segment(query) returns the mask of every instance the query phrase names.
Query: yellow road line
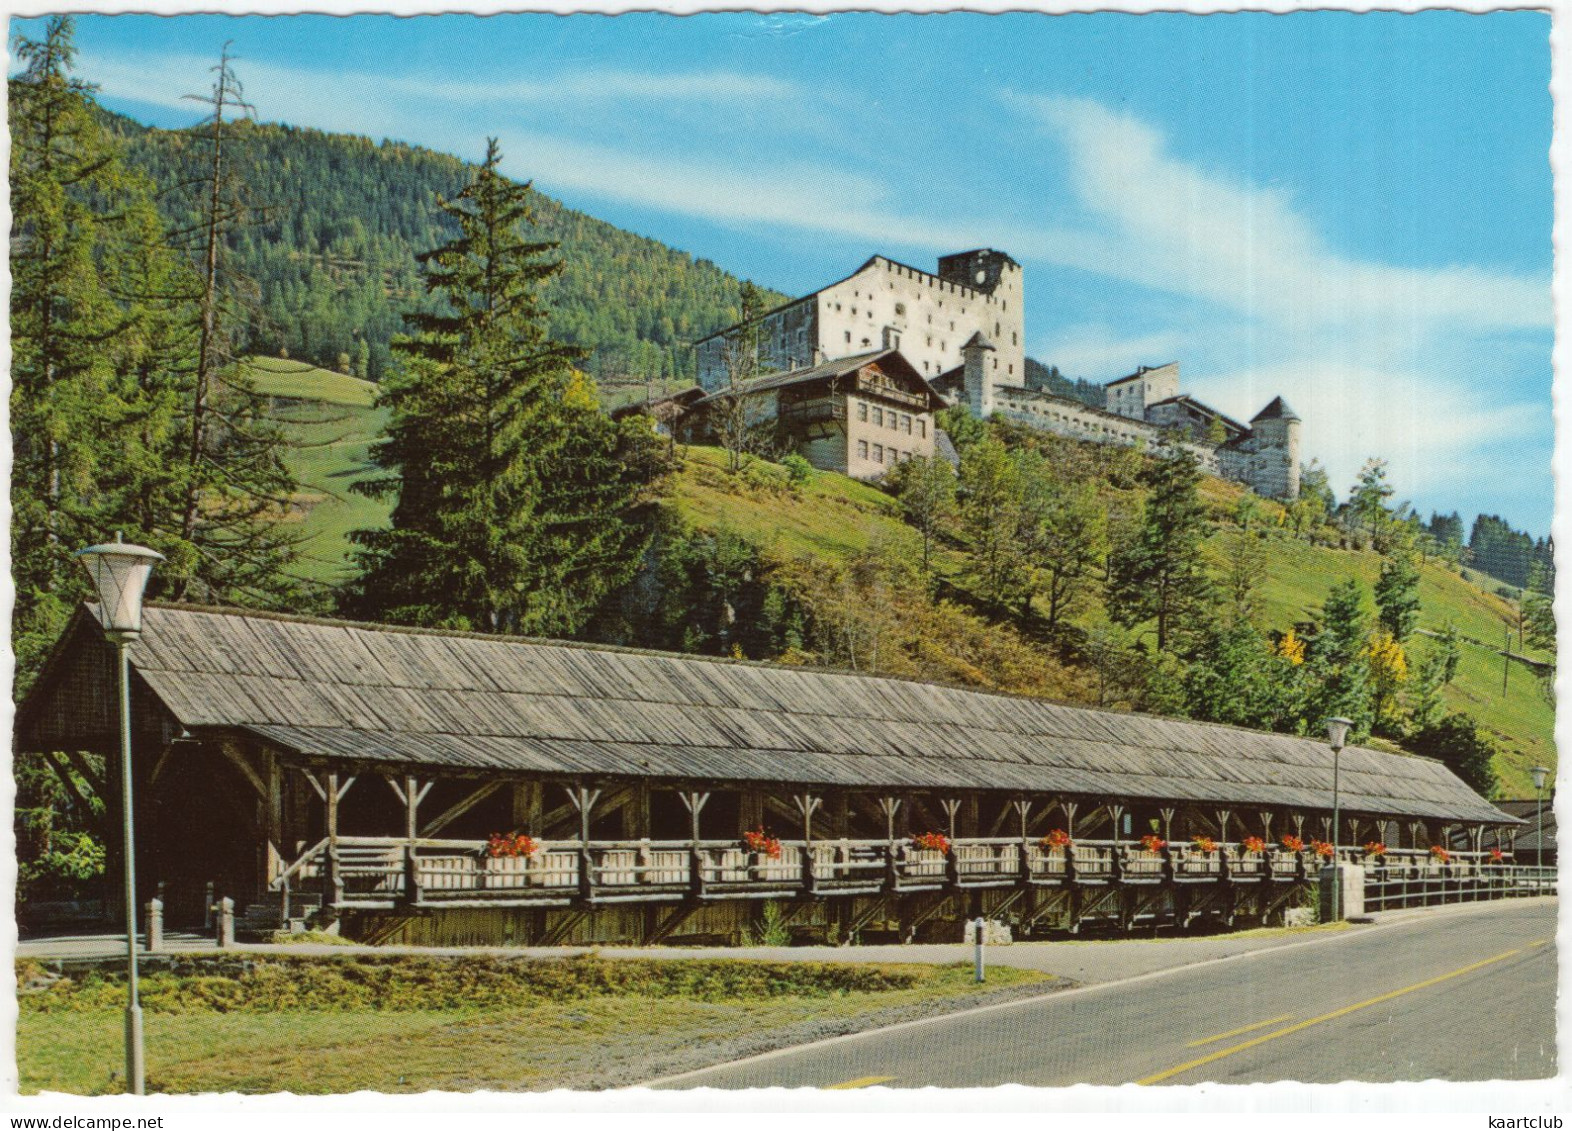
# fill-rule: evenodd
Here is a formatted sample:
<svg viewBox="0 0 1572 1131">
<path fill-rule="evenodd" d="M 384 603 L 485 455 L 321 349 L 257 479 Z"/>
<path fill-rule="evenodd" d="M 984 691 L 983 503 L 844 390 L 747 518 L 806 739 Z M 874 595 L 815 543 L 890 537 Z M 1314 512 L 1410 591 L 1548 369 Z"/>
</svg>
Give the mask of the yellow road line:
<svg viewBox="0 0 1572 1131">
<path fill-rule="evenodd" d="M 849 1090 L 865 1088 L 884 1083 L 896 1079 L 892 1076 L 870 1076 L 855 1079 L 838 1084 L 826 1086 L 822 1090 Z"/>
<path fill-rule="evenodd" d="M 1209 1037 L 1187 1043 L 1185 1047 L 1190 1048 L 1198 1047 L 1259 1029 L 1274 1024 L 1288 1020 L 1294 1015 L 1283 1015 L 1277 1017 L 1241 1027 Z"/>
<path fill-rule="evenodd" d="M 1140 1085 L 1149 1085 L 1158 1083 L 1190 1070 L 1322 1023 L 1342 1017 L 1357 1011 L 1460 976 L 1493 964 L 1520 953 L 1520 947 L 1426 980 L 1356 1003 L 1189 1061 L 1136 1081 Z"/>
</svg>

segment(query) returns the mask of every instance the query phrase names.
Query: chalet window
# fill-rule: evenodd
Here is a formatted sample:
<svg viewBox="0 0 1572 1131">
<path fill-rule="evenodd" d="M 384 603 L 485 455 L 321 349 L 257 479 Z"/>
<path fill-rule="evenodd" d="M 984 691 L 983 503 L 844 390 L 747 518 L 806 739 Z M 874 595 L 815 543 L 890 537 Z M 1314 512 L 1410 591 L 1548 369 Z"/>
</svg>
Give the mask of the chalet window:
<svg viewBox="0 0 1572 1131">
<path fill-rule="evenodd" d="M 919 437 L 926 438 L 926 421 L 922 419 L 917 420 L 918 432 Z"/>
<path fill-rule="evenodd" d="M 868 418 L 868 405 L 864 402 L 857 403 L 857 418 L 859 422 L 866 422 Z"/>
<path fill-rule="evenodd" d="M 887 415 L 888 428 L 893 431 L 898 430 L 898 414 L 892 410 Z"/>
<path fill-rule="evenodd" d="M 858 458 L 866 460 L 869 455 L 869 443 L 865 440 L 859 440 L 857 443 L 857 454 Z"/>
<path fill-rule="evenodd" d="M 902 413 L 901 422 L 902 431 L 909 436 L 912 432 L 912 418 L 908 415 Z"/>
<path fill-rule="evenodd" d="M 873 444 L 873 461 L 880 464 L 884 463 L 884 447 L 879 444 Z"/>
</svg>

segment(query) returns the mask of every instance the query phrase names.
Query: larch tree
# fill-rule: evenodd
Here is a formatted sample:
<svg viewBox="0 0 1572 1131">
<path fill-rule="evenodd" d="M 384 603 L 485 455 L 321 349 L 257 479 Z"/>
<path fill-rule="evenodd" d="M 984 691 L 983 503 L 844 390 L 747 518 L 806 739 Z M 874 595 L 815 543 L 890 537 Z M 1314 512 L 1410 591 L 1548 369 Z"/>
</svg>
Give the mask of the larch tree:
<svg viewBox="0 0 1572 1131">
<path fill-rule="evenodd" d="M 11 549 L 17 599 L 12 629 L 24 672 L 84 592 L 71 552 L 103 537 L 107 516 L 103 488 L 115 475 L 115 450 L 107 423 L 115 417 L 113 347 L 125 323 L 100 271 L 121 196 L 115 152 L 92 114 L 91 87 L 74 76 L 73 22 L 68 16 L 49 19 L 41 39 L 17 39 L 14 52 L 24 69 L 10 84 L 12 229 L 10 233 L 12 380 L 10 404 L 13 443 Z"/>
<path fill-rule="evenodd" d="M 501 152 L 493 139 L 473 180 L 452 200 L 438 199 L 459 235 L 419 257 L 428 293 L 440 300 L 436 310 L 406 314 L 412 334 L 395 343 L 403 364 L 385 380 L 380 400 L 391 412 L 385 436 L 372 455 L 380 474 L 354 485 L 362 494 L 393 499 L 390 527 L 353 532 L 361 574 L 344 601 L 353 613 L 404 623 L 491 632 L 571 635 L 582 627 L 603 597 L 631 576 L 650 536 L 634 512 L 651 471 L 642 451 L 656 440 L 633 422 L 620 430 L 600 411 L 593 386 L 573 366 L 582 353 L 549 337 L 540 288 L 561 270 L 554 243 L 530 240 L 532 187 L 510 181 L 500 172 Z"/>
</svg>

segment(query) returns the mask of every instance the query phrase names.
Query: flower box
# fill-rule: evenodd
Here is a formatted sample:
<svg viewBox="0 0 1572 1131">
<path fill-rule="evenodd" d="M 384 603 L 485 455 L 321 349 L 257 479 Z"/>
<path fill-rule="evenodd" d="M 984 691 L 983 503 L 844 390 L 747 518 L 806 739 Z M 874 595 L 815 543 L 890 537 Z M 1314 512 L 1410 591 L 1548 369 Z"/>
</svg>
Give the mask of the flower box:
<svg viewBox="0 0 1572 1131">
<path fill-rule="evenodd" d="M 1167 846 L 1167 842 L 1162 838 L 1154 834 L 1149 834 L 1142 837 L 1140 842 L 1147 851 L 1154 852 L 1160 852 Z"/>
<path fill-rule="evenodd" d="M 488 839 L 485 851 L 487 856 L 491 858 L 532 857 L 540 849 L 540 842 L 527 834 L 510 834 L 492 833 Z"/>
<path fill-rule="evenodd" d="M 1054 829 L 1040 840 L 1040 846 L 1045 849 L 1060 848 L 1069 848 L 1073 846 L 1073 840 L 1064 829 Z"/>
<path fill-rule="evenodd" d="M 919 851 L 933 851 L 946 854 L 950 848 L 950 839 L 944 834 L 932 831 L 913 835 L 911 839 L 912 848 Z"/>
<path fill-rule="evenodd" d="M 1265 852 L 1267 846 L 1264 838 L 1253 836 L 1247 836 L 1240 842 L 1243 852 L 1249 854 L 1260 854 Z"/>
<path fill-rule="evenodd" d="M 762 826 L 756 829 L 745 831 L 742 835 L 741 841 L 743 848 L 750 852 L 764 856 L 770 859 L 780 859 L 782 852 L 781 841 L 767 833 Z"/>
</svg>

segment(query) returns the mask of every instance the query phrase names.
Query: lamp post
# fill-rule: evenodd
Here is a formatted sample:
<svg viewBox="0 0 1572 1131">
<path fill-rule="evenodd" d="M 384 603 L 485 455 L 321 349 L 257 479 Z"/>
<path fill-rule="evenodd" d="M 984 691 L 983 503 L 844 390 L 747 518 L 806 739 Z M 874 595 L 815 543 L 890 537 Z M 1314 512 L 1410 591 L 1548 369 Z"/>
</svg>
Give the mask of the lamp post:
<svg viewBox="0 0 1572 1131">
<path fill-rule="evenodd" d="M 1343 915 L 1340 862 L 1337 853 L 1340 825 L 1340 755 L 1353 724 L 1352 720 L 1340 717 L 1333 717 L 1326 720 L 1327 737 L 1333 753 L 1333 781 L 1332 785 L 1333 817 L 1331 834 L 1333 877 L 1333 905 L 1337 919 L 1341 919 Z"/>
<path fill-rule="evenodd" d="M 116 649 L 119 703 L 128 992 L 125 1025 L 127 1089 L 133 1094 L 145 1094 L 142 1018 L 138 996 L 137 921 L 133 811 L 128 645 L 140 636 L 143 593 L 155 565 L 164 556 L 145 547 L 123 543 L 117 533 L 115 542 L 93 546 L 78 552 L 91 577 L 100 602 L 100 614 L 105 635 Z"/>
<path fill-rule="evenodd" d="M 1536 853 L 1536 868 L 1543 868 L 1543 807 L 1542 790 L 1547 777 L 1550 772 L 1549 768 L 1542 765 L 1536 765 L 1531 770 L 1536 796 L 1537 828 Z"/>
</svg>

